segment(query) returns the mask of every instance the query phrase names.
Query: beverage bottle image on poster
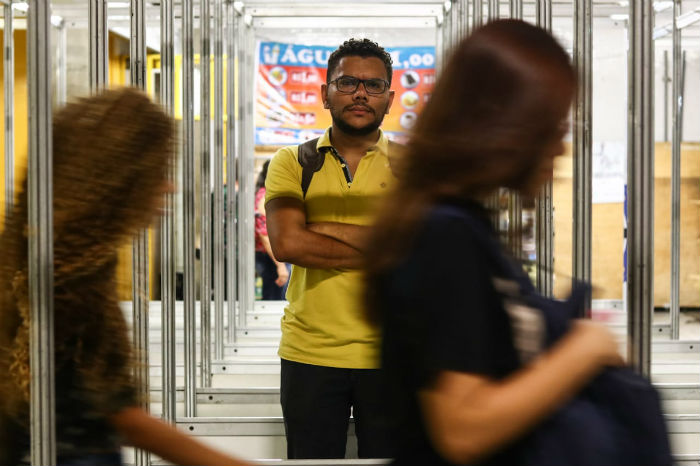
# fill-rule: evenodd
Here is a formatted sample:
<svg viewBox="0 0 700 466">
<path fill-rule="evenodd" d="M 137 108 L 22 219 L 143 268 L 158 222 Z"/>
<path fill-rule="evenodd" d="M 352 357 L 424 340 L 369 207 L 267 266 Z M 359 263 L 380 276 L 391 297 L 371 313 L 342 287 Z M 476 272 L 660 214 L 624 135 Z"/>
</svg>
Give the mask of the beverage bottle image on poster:
<svg viewBox="0 0 700 466">
<path fill-rule="evenodd" d="M 293 145 L 321 135 L 332 123 L 330 112 L 322 107 L 321 87 L 326 81 L 328 57 L 337 47 L 303 45 L 274 42 L 258 42 L 255 115 L 255 145 Z M 393 60 L 393 75 L 391 88 L 396 94 L 389 114 L 385 116 L 382 128 L 389 138 L 398 142 L 404 142 L 418 115 L 429 98 L 435 81 L 435 46 L 423 46 L 419 47 L 386 47 Z"/>
</svg>

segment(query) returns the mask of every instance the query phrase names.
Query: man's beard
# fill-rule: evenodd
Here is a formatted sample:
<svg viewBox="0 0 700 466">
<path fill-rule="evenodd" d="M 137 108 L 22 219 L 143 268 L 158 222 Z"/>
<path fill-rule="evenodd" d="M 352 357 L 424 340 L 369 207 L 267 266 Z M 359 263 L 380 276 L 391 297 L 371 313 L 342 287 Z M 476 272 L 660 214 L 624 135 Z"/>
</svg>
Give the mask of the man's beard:
<svg viewBox="0 0 700 466">
<path fill-rule="evenodd" d="M 335 110 L 331 107 L 331 115 L 334 126 L 344 133 L 353 136 L 366 136 L 376 131 L 382 123 L 386 112 L 386 106 L 383 112 L 375 112 L 375 120 L 360 128 L 351 125 L 344 120 L 342 115 L 344 108 L 338 116 Z"/>
</svg>

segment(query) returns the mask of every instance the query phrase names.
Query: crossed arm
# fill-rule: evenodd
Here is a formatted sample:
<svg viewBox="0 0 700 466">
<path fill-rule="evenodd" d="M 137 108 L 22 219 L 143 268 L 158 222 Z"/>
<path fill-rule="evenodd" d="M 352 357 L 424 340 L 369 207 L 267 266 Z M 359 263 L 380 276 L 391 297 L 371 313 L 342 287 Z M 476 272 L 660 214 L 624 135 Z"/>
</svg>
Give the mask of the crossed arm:
<svg viewBox="0 0 700 466">
<path fill-rule="evenodd" d="M 368 229 L 362 226 L 338 223 L 325 223 L 307 224 L 306 217 L 302 201 L 292 198 L 278 198 L 270 201 L 266 204 L 267 224 L 268 234 L 273 253 L 278 260 L 309 268 L 345 268 L 356 269 L 361 267 L 363 262 L 363 251 Z"/>
</svg>

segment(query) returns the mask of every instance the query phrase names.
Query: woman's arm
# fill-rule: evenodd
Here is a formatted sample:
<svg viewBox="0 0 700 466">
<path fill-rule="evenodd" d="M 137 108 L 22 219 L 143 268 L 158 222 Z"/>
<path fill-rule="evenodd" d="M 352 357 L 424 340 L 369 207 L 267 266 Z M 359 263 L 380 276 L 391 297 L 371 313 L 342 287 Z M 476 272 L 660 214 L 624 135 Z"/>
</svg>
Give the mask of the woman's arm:
<svg viewBox="0 0 700 466">
<path fill-rule="evenodd" d="M 605 366 L 622 364 L 615 339 L 609 331 L 602 326 L 589 321 L 577 321 L 569 333 L 553 348 L 530 365 L 502 381 L 495 381 L 482 376 L 451 371 L 445 371 L 439 374 L 433 386 L 419 393 L 419 400 L 427 425 L 429 434 L 437 451 L 450 461 L 457 463 L 470 463 L 515 439 L 575 395 L 578 390 Z"/>
<path fill-rule="evenodd" d="M 190 436 L 181 432 L 174 427 L 151 416 L 138 407 L 130 407 L 124 409 L 111 417 L 110 421 L 125 439 L 129 445 L 150 451 L 166 460 L 179 465 L 224 466 L 243 466 L 251 464 L 228 456 L 200 443 Z"/>
</svg>

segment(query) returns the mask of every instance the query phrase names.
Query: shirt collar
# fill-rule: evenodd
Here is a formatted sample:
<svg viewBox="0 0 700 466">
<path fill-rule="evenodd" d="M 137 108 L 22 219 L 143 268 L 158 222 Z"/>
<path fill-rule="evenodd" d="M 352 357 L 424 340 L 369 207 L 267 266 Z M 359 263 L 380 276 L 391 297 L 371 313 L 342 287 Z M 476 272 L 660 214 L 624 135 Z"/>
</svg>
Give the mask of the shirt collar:
<svg viewBox="0 0 700 466">
<path fill-rule="evenodd" d="M 389 141 L 384 132 L 379 128 L 379 138 L 376 144 L 372 146 L 368 149 L 368 153 L 370 152 L 377 151 L 383 155 L 388 156 L 388 151 Z M 317 151 L 321 152 L 321 149 L 327 148 L 331 148 L 332 146 L 330 139 L 331 127 L 329 127 L 319 139 L 317 143 Z"/>
</svg>

